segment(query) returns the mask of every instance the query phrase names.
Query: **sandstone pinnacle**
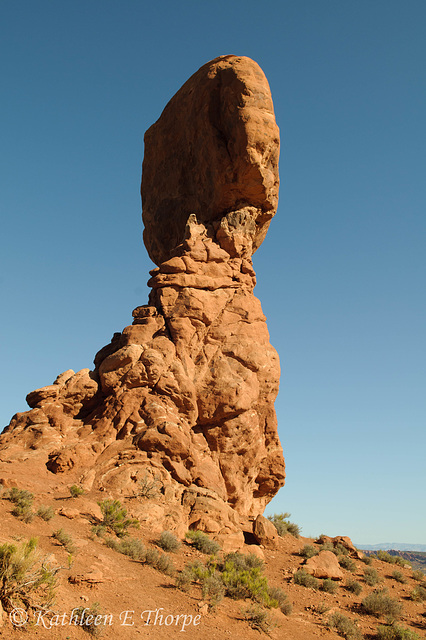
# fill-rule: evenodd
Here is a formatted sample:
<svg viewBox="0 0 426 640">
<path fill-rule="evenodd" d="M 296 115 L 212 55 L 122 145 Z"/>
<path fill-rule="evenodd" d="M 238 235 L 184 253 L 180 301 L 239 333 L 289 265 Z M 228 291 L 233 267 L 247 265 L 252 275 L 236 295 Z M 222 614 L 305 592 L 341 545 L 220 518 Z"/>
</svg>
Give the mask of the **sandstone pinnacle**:
<svg viewBox="0 0 426 640">
<path fill-rule="evenodd" d="M 247 58 L 226 55 L 202 66 L 170 101 L 159 120 L 147 131 L 142 186 L 145 245 L 158 267 L 151 271 L 149 301 L 133 310 L 133 323 L 114 335 L 110 343 L 96 353 L 94 370 L 66 371 L 51 384 L 28 394 L 29 411 L 15 415 L 0 439 L 0 456 L 21 461 L 23 453 L 52 474 L 62 474 L 89 490 L 105 491 L 111 495 L 135 498 L 135 513 L 145 486 L 153 483 L 158 489 L 157 501 L 140 511 L 153 526 L 183 532 L 190 526 L 217 535 L 233 535 L 238 543 L 243 543 L 243 523 L 253 522 L 284 483 L 284 461 L 278 435 L 274 403 L 279 387 L 279 359 L 271 344 L 260 302 L 252 293 L 256 282 L 251 257 L 265 236 L 270 221 L 276 210 L 278 194 L 278 136 L 268 84 L 258 65 Z"/>
</svg>

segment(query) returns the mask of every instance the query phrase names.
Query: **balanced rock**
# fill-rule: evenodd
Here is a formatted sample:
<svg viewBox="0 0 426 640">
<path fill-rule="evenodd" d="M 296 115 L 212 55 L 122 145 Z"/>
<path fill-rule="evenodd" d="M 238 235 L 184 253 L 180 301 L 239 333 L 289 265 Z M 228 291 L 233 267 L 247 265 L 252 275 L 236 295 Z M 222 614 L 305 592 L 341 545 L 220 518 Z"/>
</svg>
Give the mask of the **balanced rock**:
<svg viewBox="0 0 426 640">
<path fill-rule="evenodd" d="M 220 57 L 204 65 L 189 79 L 169 102 L 158 121 L 146 133 L 141 192 L 143 205 L 144 241 L 151 259 L 158 265 L 171 258 L 176 247 L 183 242 L 188 214 L 195 213 L 199 222 L 212 224 L 215 231 L 222 227 L 217 236 L 218 243 L 226 249 L 227 237 L 241 231 L 251 239 L 250 255 L 262 243 L 278 202 L 278 178 L 279 132 L 275 120 L 269 85 L 263 72 L 257 64 L 249 58 L 230 55 Z"/>
<path fill-rule="evenodd" d="M 155 526 L 180 531 L 192 526 L 219 536 L 241 534 L 241 520 L 255 519 L 284 483 L 284 461 L 278 436 L 274 403 L 279 387 L 279 359 L 272 346 L 259 300 L 252 294 L 256 281 L 250 256 L 262 240 L 277 203 L 278 136 L 268 85 L 258 65 L 246 58 L 224 56 L 206 65 L 189 80 L 166 108 L 160 120 L 147 132 L 143 182 L 145 243 L 152 258 L 160 265 L 151 272 L 149 302 L 133 310 L 133 323 L 114 335 L 111 342 L 96 354 L 94 371 L 64 372 L 53 383 L 26 396 L 32 410 L 15 415 L 0 440 L 3 459 L 20 458 L 23 449 L 53 474 L 63 474 L 88 489 L 101 490 L 115 496 L 134 497 L 135 510 L 142 499 L 154 496 L 158 504 L 147 510 Z"/>
</svg>

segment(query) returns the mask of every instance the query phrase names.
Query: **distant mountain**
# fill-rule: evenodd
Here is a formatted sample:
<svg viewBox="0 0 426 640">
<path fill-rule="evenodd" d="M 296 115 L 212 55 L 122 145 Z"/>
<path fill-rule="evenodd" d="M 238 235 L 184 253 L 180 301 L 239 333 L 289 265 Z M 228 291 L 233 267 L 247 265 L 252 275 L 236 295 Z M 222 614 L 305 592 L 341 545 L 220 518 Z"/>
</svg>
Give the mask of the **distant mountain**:
<svg viewBox="0 0 426 640">
<path fill-rule="evenodd" d="M 381 543 L 372 545 L 360 544 L 355 543 L 356 547 L 363 550 L 390 550 L 409 551 L 426 552 L 426 544 L 418 544 L 400 543 Z"/>
</svg>

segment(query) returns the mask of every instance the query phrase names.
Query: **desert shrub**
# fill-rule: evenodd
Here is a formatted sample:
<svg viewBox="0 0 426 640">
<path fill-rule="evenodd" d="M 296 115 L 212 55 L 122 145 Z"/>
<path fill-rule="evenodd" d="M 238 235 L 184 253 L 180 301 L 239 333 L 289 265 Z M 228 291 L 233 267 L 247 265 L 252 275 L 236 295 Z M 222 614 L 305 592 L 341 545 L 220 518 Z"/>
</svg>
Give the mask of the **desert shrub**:
<svg viewBox="0 0 426 640">
<path fill-rule="evenodd" d="M 38 509 L 36 513 L 36 516 L 41 518 L 45 521 L 49 521 L 54 517 L 55 513 L 52 507 L 50 506 L 41 505 Z"/>
<path fill-rule="evenodd" d="M 173 576 L 175 572 L 175 568 L 172 560 L 168 555 L 164 553 L 159 555 L 155 563 L 152 563 L 152 566 L 159 571 L 169 576 Z M 147 559 L 146 562 L 149 564 Z"/>
<path fill-rule="evenodd" d="M 268 520 L 269 520 L 274 524 L 277 531 L 280 536 L 284 537 L 288 533 L 299 539 L 301 530 L 298 525 L 289 521 L 290 513 L 283 513 L 281 514 L 275 514 L 268 516 Z"/>
<path fill-rule="evenodd" d="M 224 561 L 220 568 L 223 582 L 228 596 L 235 599 L 239 599 L 250 598 L 271 607 L 271 600 L 267 580 L 262 571 L 263 565 L 262 561 L 255 556 L 248 556 L 235 552 L 226 555 Z"/>
<path fill-rule="evenodd" d="M 371 565 L 373 561 L 373 560 L 372 556 L 370 556 L 364 553 L 364 554 L 361 560 L 364 564 L 369 565 Z"/>
<path fill-rule="evenodd" d="M 424 581 L 426 576 L 425 575 L 421 570 L 413 570 L 412 574 L 412 578 L 417 581 L 421 582 Z"/>
<path fill-rule="evenodd" d="M 141 541 L 137 539 L 131 537 L 127 537 L 119 540 L 112 538 L 105 538 L 105 543 L 108 547 L 113 549 L 118 552 L 128 556 L 134 560 L 145 562 L 145 547 Z"/>
<path fill-rule="evenodd" d="M 221 573 L 216 570 L 216 562 L 211 562 L 206 565 L 198 561 L 185 565 L 184 570 L 179 573 L 176 578 L 176 586 L 183 591 L 187 591 L 192 583 L 196 582 L 200 584 L 203 599 L 209 601 L 211 607 L 215 607 L 218 602 L 225 596 L 226 589 L 222 579 Z"/>
<path fill-rule="evenodd" d="M 338 587 L 334 581 L 329 578 L 323 580 L 320 586 L 321 590 L 332 594 L 336 593 Z"/>
<path fill-rule="evenodd" d="M 391 575 L 392 578 L 398 582 L 402 583 L 402 584 L 406 583 L 406 580 L 403 574 L 398 570 L 394 570 Z"/>
<path fill-rule="evenodd" d="M 376 569 L 372 567 L 367 567 L 364 572 L 363 576 L 365 581 L 369 586 L 373 586 L 377 584 L 379 581 L 379 575 Z"/>
<path fill-rule="evenodd" d="M 107 622 L 108 616 L 102 613 L 98 602 L 96 602 L 89 608 L 83 606 L 73 609 L 72 615 L 72 619 L 78 621 L 82 629 L 94 637 L 99 637 L 102 633 Z"/>
<path fill-rule="evenodd" d="M 334 548 L 336 555 L 347 556 L 349 555 L 349 550 L 340 543 L 338 543 Z"/>
<path fill-rule="evenodd" d="M 243 611 L 244 618 L 249 624 L 252 628 L 265 633 L 269 635 L 271 630 L 275 625 L 274 621 L 272 617 L 268 611 L 258 604 L 255 604 Z"/>
<path fill-rule="evenodd" d="M 102 512 L 103 518 L 101 525 L 114 532 L 117 536 L 122 537 L 126 535 L 128 527 L 138 527 L 140 522 L 136 519 L 127 518 L 127 511 L 121 504 L 119 500 L 112 500 L 108 499 L 103 501 L 98 502 Z"/>
<path fill-rule="evenodd" d="M 331 628 L 335 629 L 338 634 L 348 640 L 359 640 L 363 637 L 361 633 L 355 622 L 350 619 L 339 612 L 334 612 L 330 617 L 327 624 Z"/>
<path fill-rule="evenodd" d="M 174 575 L 175 569 L 172 561 L 167 554 L 161 554 L 155 547 L 145 547 L 143 543 L 139 540 L 130 536 L 118 540 L 109 537 L 105 538 L 105 544 L 116 551 L 125 555 L 136 561 L 148 564 L 159 571 L 168 575 Z"/>
<path fill-rule="evenodd" d="M 359 595 L 360 594 L 362 590 L 362 586 L 358 581 L 351 579 L 347 581 L 345 586 L 347 590 L 355 594 L 355 595 Z"/>
<path fill-rule="evenodd" d="M 201 581 L 204 577 L 208 568 L 202 563 L 198 561 L 193 562 L 186 565 L 182 571 L 177 574 L 176 579 L 176 586 L 183 591 L 188 591 L 193 581 Z"/>
<path fill-rule="evenodd" d="M 73 554 L 75 553 L 75 549 L 71 535 L 65 532 L 62 528 L 57 530 L 52 533 L 52 537 L 57 540 L 57 542 L 65 548 L 68 553 Z"/>
<path fill-rule="evenodd" d="M 202 589 L 202 596 L 204 600 L 209 600 L 210 605 L 214 607 L 221 601 L 225 594 L 225 586 L 220 575 L 215 571 L 211 572 L 203 578 L 201 583 Z"/>
<path fill-rule="evenodd" d="M 318 554 L 318 550 L 311 545 L 309 544 L 305 544 L 303 548 L 299 551 L 299 555 L 305 558 L 306 559 L 308 559 Z"/>
<path fill-rule="evenodd" d="M 138 496 L 147 498 L 148 499 L 153 499 L 157 497 L 161 494 L 162 482 L 155 476 L 153 477 L 146 472 L 143 477 L 139 481 L 138 492 Z"/>
<path fill-rule="evenodd" d="M 292 605 L 284 591 L 278 587 L 269 587 L 268 592 L 269 597 L 273 606 L 276 604 L 275 608 L 279 608 L 284 615 L 290 615 L 292 611 Z"/>
<path fill-rule="evenodd" d="M 314 610 L 321 615 L 325 614 L 326 613 L 330 610 L 330 606 L 328 605 L 323 601 L 321 601 L 321 602 L 314 606 Z"/>
<path fill-rule="evenodd" d="M 314 589 L 318 589 L 320 584 L 317 578 L 309 574 L 302 568 L 296 571 L 293 578 L 294 579 L 294 583 L 305 587 Z"/>
<path fill-rule="evenodd" d="M 0 601 L 6 611 L 10 611 L 16 607 L 24 607 L 24 609 L 49 607 L 53 600 L 56 583 L 56 575 L 59 569 L 50 567 L 47 559 L 41 556 L 37 548 L 37 539 L 33 538 L 17 545 L 9 544 L 0 545 Z"/>
<path fill-rule="evenodd" d="M 26 523 L 31 522 L 34 516 L 32 509 L 34 494 L 26 490 L 21 490 L 16 487 L 12 487 L 6 495 L 6 498 L 11 501 L 15 505 L 11 513 L 16 517 Z"/>
<path fill-rule="evenodd" d="M 398 601 L 391 598 L 385 590 L 376 590 L 368 595 L 362 602 L 362 605 L 365 611 L 369 614 L 378 617 L 383 615 L 388 616 L 392 619 L 400 616 L 402 609 L 402 605 Z"/>
<path fill-rule="evenodd" d="M 330 551 L 336 555 L 338 555 L 338 553 L 334 546 L 331 542 L 327 541 L 321 544 L 318 551 Z"/>
<path fill-rule="evenodd" d="M 357 568 L 355 562 L 348 556 L 340 556 L 339 559 L 339 565 L 343 568 L 347 570 L 352 572 L 356 571 Z"/>
<path fill-rule="evenodd" d="M 378 550 L 376 553 L 378 559 L 382 561 L 386 562 L 390 564 L 397 564 L 401 566 L 403 566 L 408 563 L 401 557 L 399 556 L 394 556 L 383 550 Z"/>
<path fill-rule="evenodd" d="M 413 631 L 409 629 L 396 624 L 389 625 L 379 625 L 377 628 L 377 636 L 378 640 L 420 640 L 420 636 Z"/>
<path fill-rule="evenodd" d="M 72 498 L 76 498 L 84 494 L 84 490 L 83 488 L 75 484 L 70 487 L 69 486 L 69 491 Z"/>
<path fill-rule="evenodd" d="M 420 585 L 417 585 L 412 591 L 410 595 L 410 599 L 414 601 L 419 602 L 426 600 L 426 588 Z"/>
<path fill-rule="evenodd" d="M 105 525 L 101 524 L 97 524 L 97 525 L 92 526 L 91 531 L 94 536 L 103 537 L 104 537 L 107 531 L 107 529 Z"/>
<path fill-rule="evenodd" d="M 203 553 L 209 555 L 215 555 L 220 550 L 220 546 L 217 542 L 210 539 L 204 532 L 198 531 L 189 530 L 185 535 L 192 543 L 194 547 Z"/>
<path fill-rule="evenodd" d="M 167 531 L 163 531 L 160 536 L 156 544 L 161 547 L 165 551 L 172 552 L 176 552 L 180 547 L 180 542 L 172 532 Z"/>
</svg>

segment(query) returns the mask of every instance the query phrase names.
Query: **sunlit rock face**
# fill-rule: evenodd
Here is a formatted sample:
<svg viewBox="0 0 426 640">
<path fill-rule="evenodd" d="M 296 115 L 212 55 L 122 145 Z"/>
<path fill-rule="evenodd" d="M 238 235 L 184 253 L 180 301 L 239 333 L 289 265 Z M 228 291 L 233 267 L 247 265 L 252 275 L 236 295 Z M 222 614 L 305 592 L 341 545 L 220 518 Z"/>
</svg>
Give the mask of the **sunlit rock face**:
<svg viewBox="0 0 426 640">
<path fill-rule="evenodd" d="M 241 535 L 242 523 L 255 519 L 284 483 L 284 461 L 278 437 L 274 403 L 279 387 L 279 359 L 272 346 L 259 300 L 252 294 L 256 282 L 251 257 L 264 238 L 277 206 L 279 137 L 268 84 L 259 66 L 247 57 L 223 56 L 205 65 L 188 80 L 168 104 L 160 118 L 146 133 L 142 185 L 144 243 L 157 268 L 151 271 L 149 302 L 133 310 L 133 322 L 96 354 L 94 370 L 66 371 L 51 384 L 26 396 L 32 410 L 16 415 L 1 437 L 2 459 L 22 459 L 23 451 L 54 474 L 68 474 L 86 487 L 124 496 L 139 496 L 141 483 L 154 480 L 160 490 L 151 508 L 144 510 L 145 518 L 164 528 L 183 531 L 190 526 L 215 534 Z"/>
</svg>

